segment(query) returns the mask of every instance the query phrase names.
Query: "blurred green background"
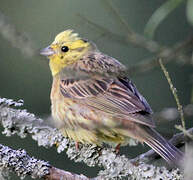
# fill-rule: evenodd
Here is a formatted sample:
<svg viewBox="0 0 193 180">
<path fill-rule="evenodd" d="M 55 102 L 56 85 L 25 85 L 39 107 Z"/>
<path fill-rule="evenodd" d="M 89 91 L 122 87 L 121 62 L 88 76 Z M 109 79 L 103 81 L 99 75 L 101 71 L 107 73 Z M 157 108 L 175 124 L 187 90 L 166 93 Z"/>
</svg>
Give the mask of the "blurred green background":
<svg viewBox="0 0 193 180">
<path fill-rule="evenodd" d="M 0 0 L 0 42 L 0 97 L 12 98 L 13 100 L 23 99 L 25 103 L 24 108 L 38 116 L 46 119 L 50 114 L 50 101 L 49 96 L 52 79 L 48 64 L 48 60 L 38 54 L 39 50 L 50 44 L 53 40 L 56 34 L 67 29 L 73 29 L 82 36 L 95 42 L 100 50 L 107 54 L 116 58 L 129 67 L 137 64 L 141 62 L 145 59 L 151 59 L 153 54 L 143 48 L 134 46 L 132 43 L 125 43 L 117 40 L 107 33 L 86 21 L 83 17 L 87 17 L 90 21 L 103 27 L 118 35 L 127 36 L 127 30 L 117 17 L 110 7 L 108 1 L 102 0 L 90 1 L 92 0 L 54 0 L 29 1 L 24 0 L 14 1 Z M 40 147 L 29 137 L 22 139 L 16 136 L 12 137 L 7 137 L 0 135 L 0 142 L 15 149 L 23 148 L 32 156 L 49 161 L 54 166 L 77 173 L 81 173 L 90 176 L 95 176 L 100 168 L 89 168 L 85 165 L 80 163 L 75 163 L 66 157 L 65 152 L 58 154 L 55 148 L 47 149 Z M 139 90 L 146 98 L 155 112 L 161 111 L 163 108 L 172 107 L 177 107 L 168 85 L 167 81 L 158 65 L 152 70 L 142 73 L 132 74 L 131 76 Z M 111 0 L 110 3 L 117 9 L 119 14 L 136 33 L 143 34 L 145 26 L 151 16 L 165 1 L 161 0 L 124 0 Z M 171 46 L 188 38 L 192 33 L 192 25 L 187 21 L 186 12 L 186 1 L 185 1 L 170 14 L 166 18 L 157 28 L 153 39 L 160 44 L 166 46 Z M 184 65 L 178 64 L 175 60 L 166 65 L 178 93 L 182 105 L 186 105 L 191 103 L 192 79 L 192 65 L 188 64 Z M 180 124 L 180 118 L 175 121 L 158 123 L 157 126 L 160 132 L 168 138 L 178 131 L 174 128 L 174 124 Z M 121 153 L 125 153 L 128 157 L 134 157 L 138 154 L 147 150 L 149 148 L 138 145 L 137 147 L 123 148 Z M 187 123 L 187 127 L 192 127 L 192 123 L 191 118 L 186 118 Z M 15 32 L 18 35 L 19 39 L 12 37 Z M 192 55 L 189 49 L 188 56 Z M 18 179 L 14 176 L 13 179 Z"/>
</svg>

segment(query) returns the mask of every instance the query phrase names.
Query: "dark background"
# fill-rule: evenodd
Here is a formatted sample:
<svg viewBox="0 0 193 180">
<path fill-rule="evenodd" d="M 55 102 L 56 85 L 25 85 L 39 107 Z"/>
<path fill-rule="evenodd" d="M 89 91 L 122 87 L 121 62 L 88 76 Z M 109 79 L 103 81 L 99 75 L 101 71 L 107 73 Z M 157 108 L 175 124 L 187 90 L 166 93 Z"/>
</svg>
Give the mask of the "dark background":
<svg viewBox="0 0 193 180">
<path fill-rule="evenodd" d="M 95 42 L 101 51 L 111 56 L 116 58 L 129 67 L 151 57 L 153 55 L 143 48 L 134 46 L 131 42 L 126 44 L 115 39 L 108 35 L 104 35 L 101 30 L 92 25 L 81 17 L 86 17 L 91 21 L 102 26 L 119 35 L 127 35 L 127 30 L 113 12 L 106 1 L 100 0 L 93 1 L 89 0 L 54 0 L 28 1 L 24 0 L 14 1 L 0 0 L 0 13 L 4 14 L 0 18 L 0 97 L 10 98 L 15 100 L 22 99 L 26 102 L 24 108 L 38 116 L 47 119 L 50 115 L 50 101 L 49 97 L 52 79 L 48 64 L 48 60 L 38 54 L 39 49 L 43 48 L 50 44 L 58 33 L 67 29 L 73 29 L 83 37 Z M 135 83 L 139 90 L 144 95 L 155 112 L 161 111 L 163 108 L 172 107 L 176 107 L 176 103 L 169 88 L 167 81 L 162 72 L 159 65 L 151 70 L 144 73 L 131 74 L 132 79 Z M 0 142 L 15 149 L 23 148 L 32 156 L 49 161 L 54 166 L 77 173 L 81 173 L 90 176 L 95 176 L 99 168 L 89 168 L 85 165 L 80 163 L 75 163 L 66 157 L 65 152 L 58 154 L 55 148 L 47 149 L 40 147 L 29 137 L 22 139 L 16 136 L 12 137 L 7 137 L 0 135 Z M 186 16 L 186 3 L 184 2 L 169 15 L 159 26 L 155 33 L 154 40 L 160 44 L 166 46 L 171 46 L 189 37 L 192 33 L 192 27 L 188 22 Z M 134 0 L 126 1 L 114 0 L 110 3 L 118 10 L 119 14 L 129 25 L 136 33 L 143 34 L 145 25 L 155 10 L 161 6 L 165 1 L 161 0 Z M 182 105 L 186 105 L 191 103 L 192 80 L 192 65 L 188 64 L 184 65 L 179 65 L 176 61 L 172 61 L 166 65 L 175 86 Z M 179 117 L 176 121 L 168 122 L 159 122 L 157 126 L 160 133 L 169 138 L 177 131 L 173 125 L 181 123 Z M 137 147 L 125 148 L 120 152 L 130 157 L 134 157 L 138 154 L 147 150 L 149 148 L 138 145 Z M 11 36 L 12 32 L 10 29 L 18 32 L 18 35 L 24 43 L 19 42 Z M 191 118 L 186 118 L 188 128 L 192 126 Z M 11 26 L 1 25 L 2 21 Z M 18 179 L 14 176 L 13 179 Z"/>
</svg>

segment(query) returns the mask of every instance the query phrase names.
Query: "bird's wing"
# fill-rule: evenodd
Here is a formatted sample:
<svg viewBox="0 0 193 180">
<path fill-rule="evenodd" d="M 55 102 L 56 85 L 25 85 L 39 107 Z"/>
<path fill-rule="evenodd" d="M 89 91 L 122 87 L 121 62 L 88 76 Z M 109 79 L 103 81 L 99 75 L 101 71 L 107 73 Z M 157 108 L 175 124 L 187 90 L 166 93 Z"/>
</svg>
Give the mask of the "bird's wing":
<svg viewBox="0 0 193 180">
<path fill-rule="evenodd" d="M 132 115 L 136 113 L 141 114 L 145 114 L 147 115 L 152 113 L 151 109 L 144 97 L 140 94 L 134 85 L 126 78 L 107 78 L 98 76 L 100 77 L 89 78 L 87 79 L 69 79 L 61 78 L 60 84 L 60 88 L 61 92 L 65 97 L 75 99 L 82 103 L 86 104 L 92 108 L 105 112 L 117 117 L 123 117 L 129 120 L 138 122 L 138 123 L 153 127 L 154 124 L 151 118 L 131 118 Z"/>
</svg>

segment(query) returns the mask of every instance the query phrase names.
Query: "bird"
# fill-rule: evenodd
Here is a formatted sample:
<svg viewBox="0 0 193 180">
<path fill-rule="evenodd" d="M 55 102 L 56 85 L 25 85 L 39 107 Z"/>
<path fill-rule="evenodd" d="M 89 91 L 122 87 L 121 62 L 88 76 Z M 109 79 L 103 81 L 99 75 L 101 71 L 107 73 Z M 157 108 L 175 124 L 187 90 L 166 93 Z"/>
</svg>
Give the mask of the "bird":
<svg viewBox="0 0 193 180">
<path fill-rule="evenodd" d="M 51 102 L 51 110 L 55 125 L 59 128 L 63 135 L 75 141 L 78 146 L 78 143 L 87 144 L 95 144 L 99 146 L 103 146 L 103 144 L 108 144 L 117 148 L 127 145 L 130 139 L 135 139 L 141 143 L 145 143 L 149 146 L 171 165 L 180 167 L 185 154 L 169 142 L 155 130 L 155 124 L 152 116 L 153 112 L 147 101 L 137 89 L 134 83 L 127 76 L 126 72 L 127 68 L 120 62 L 114 58 L 102 53 L 93 42 L 81 37 L 70 28 L 58 34 L 53 42 L 47 47 L 41 50 L 40 54 L 47 57 L 49 61 L 49 65 L 53 79 L 50 96 Z"/>
</svg>

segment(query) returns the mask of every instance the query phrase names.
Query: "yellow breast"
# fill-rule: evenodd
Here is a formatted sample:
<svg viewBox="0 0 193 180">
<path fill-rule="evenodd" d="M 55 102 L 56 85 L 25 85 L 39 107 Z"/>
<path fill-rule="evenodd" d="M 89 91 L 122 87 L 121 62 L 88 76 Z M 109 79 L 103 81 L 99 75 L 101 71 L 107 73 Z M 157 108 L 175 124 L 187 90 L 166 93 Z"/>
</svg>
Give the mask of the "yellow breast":
<svg viewBox="0 0 193 180">
<path fill-rule="evenodd" d="M 53 81 L 51 93 L 51 99 L 52 107 L 51 105 L 52 115 L 54 120 L 57 128 L 59 128 L 63 134 L 63 135 L 72 139 L 77 142 L 93 144 L 102 145 L 103 142 L 111 142 L 117 144 L 121 143 L 122 144 L 126 142 L 126 137 L 123 133 L 119 133 L 124 130 L 121 130 L 110 125 L 113 124 L 113 120 L 105 114 L 101 112 L 97 112 L 82 104 L 77 101 L 73 100 L 69 98 L 65 98 L 61 93 L 59 84 L 60 82 L 60 78 L 56 76 Z"/>
</svg>

